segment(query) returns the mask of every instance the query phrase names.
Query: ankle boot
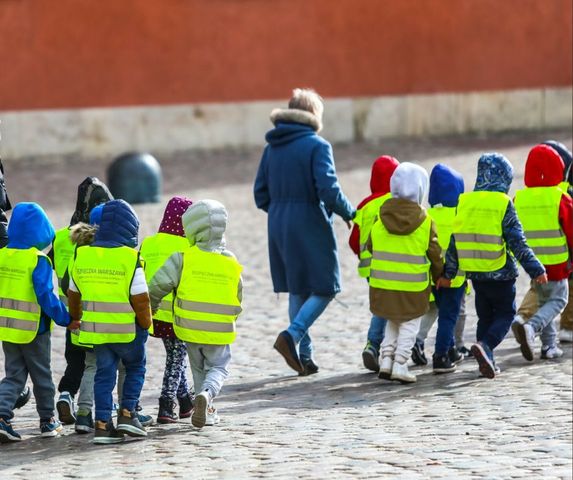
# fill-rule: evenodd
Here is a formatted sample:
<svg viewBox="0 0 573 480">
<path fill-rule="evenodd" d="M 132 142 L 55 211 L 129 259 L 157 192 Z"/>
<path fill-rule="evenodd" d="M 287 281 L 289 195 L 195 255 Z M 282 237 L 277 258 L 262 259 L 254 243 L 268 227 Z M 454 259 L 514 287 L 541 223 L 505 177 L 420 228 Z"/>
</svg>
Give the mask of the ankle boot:
<svg viewBox="0 0 573 480">
<path fill-rule="evenodd" d="M 178 417 L 174 410 L 175 408 L 175 402 L 169 398 L 165 398 L 161 397 L 159 400 L 159 409 L 158 413 L 157 422 L 161 424 L 175 423 L 178 419 Z"/>
<path fill-rule="evenodd" d="M 183 419 L 191 417 L 193 406 L 192 397 L 190 393 L 186 395 L 178 398 L 179 408 L 179 418 Z"/>
</svg>

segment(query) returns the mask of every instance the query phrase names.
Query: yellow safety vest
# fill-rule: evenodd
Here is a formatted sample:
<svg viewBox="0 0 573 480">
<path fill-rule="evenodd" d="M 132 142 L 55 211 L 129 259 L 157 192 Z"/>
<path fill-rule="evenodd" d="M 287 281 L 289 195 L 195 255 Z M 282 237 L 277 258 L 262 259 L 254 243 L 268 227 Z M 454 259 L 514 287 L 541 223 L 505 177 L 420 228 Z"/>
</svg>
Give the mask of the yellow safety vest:
<svg viewBox="0 0 573 480">
<path fill-rule="evenodd" d="M 142 244 L 140 249 L 140 253 L 145 265 L 145 274 L 148 285 L 153 276 L 173 253 L 185 251 L 189 246 L 188 238 L 166 233 L 158 233 L 145 239 Z M 173 294 L 169 293 L 161 302 L 158 310 L 154 316 L 154 319 L 163 321 L 169 323 L 173 323 Z"/>
<path fill-rule="evenodd" d="M 241 310 L 241 305 L 237 295 L 242 267 L 234 258 L 211 252 L 205 252 L 194 246 L 183 251 L 183 271 L 176 294 L 174 306 L 175 311 L 174 324 L 174 330 L 177 337 L 186 342 L 202 344 L 227 345 L 233 343 L 236 337 L 235 321 Z"/>
<path fill-rule="evenodd" d="M 569 195 L 570 195 L 570 193 L 571 185 L 566 181 L 559 183 L 559 187 L 561 191 Z"/>
<path fill-rule="evenodd" d="M 358 225 L 360 234 L 359 239 L 359 256 L 358 273 L 361 278 L 366 278 L 370 275 L 371 257 L 372 257 L 366 246 L 372 227 L 379 216 L 379 211 L 382 205 L 391 197 L 390 193 L 376 198 L 357 210 L 355 218 L 353 219 L 354 223 Z"/>
<path fill-rule="evenodd" d="M 430 281 L 429 275 L 430 263 L 426 253 L 429 247 L 431 224 L 431 218 L 428 216 L 416 230 L 408 235 L 398 235 L 390 233 L 384 226 L 382 221 L 377 221 L 372 228 L 371 234 L 373 251 L 369 281 L 370 286 L 381 289 L 414 292 L 420 292 L 428 288 Z"/>
<path fill-rule="evenodd" d="M 72 242 L 70 238 L 70 230 L 68 226 L 57 231 L 55 237 L 53 244 L 54 264 L 54 269 L 57 275 L 59 296 L 60 300 L 67 306 L 67 292 L 63 292 L 61 287 L 62 281 L 74 253 L 76 247 Z"/>
<path fill-rule="evenodd" d="M 502 223 L 508 205 L 511 200 L 506 194 L 498 192 L 479 191 L 461 194 L 453 227 L 453 234 L 455 239 L 460 269 L 466 272 L 492 272 L 500 269 L 505 265 L 507 257 L 506 245 L 502 233 Z"/>
<path fill-rule="evenodd" d="M 136 329 L 136 320 L 134 311 L 130 303 L 130 289 L 133 276 L 138 264 L 138 252 L 132 248 L 126 247 L 107 248 L 90 246 L 82 246 L 77 248 L 75 257 L 70 264 L 70 274 L 82 297 L 82 305 L 83 311 L 80 330 L 80 344 L 96 345 L 111 343 L 129 343 L 135 339 Z"/>
<path fill-rule="evenodd" d="M 6 248 L 0 249 L 0 340 L 18 344 L 26 344 L 32 342 L 35 338 L 39 328 L 41 312 L 33 286 L 32 275 L 40 256 L 47 257 L 44 253 L 35 248 L 23 249 Z"/>
<path fill-rule="evenodd" d="M 453 230 L 453 225 L 456 214 L 456 208 L 452 207 L 433 207 L 428 209 L 428 213 L 433 220 L 436 226 L 438 235 L 438 241 L 442 249 L 442 253 L 444 257 L 448 248 Z M 452 280 L 451 287 L 454 288 L 458 288 L 462 286 L 466 279 L 465 272 L 459 268 L 456 277 Z"/>
<path fill-rule="evenodd" d="M 558 186 L 552 187 L 536 187 L 528 188 L 518 191 L 515 198 L 515 207 L 519 218 L 523 226 L 524 232 L 528 243 L 541 263 L 545 265 L 555 265 L 567 262 L 569 255 L 567 240 L 559 224 L 559 207 L 563 193 Z"/>
</svg>

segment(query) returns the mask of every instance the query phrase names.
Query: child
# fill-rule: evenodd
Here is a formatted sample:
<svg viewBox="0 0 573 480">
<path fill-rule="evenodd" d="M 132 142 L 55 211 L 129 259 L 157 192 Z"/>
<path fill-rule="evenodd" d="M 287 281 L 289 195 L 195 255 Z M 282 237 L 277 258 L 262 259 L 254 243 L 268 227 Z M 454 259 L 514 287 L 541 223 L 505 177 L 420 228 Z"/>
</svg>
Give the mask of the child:
<svg viewBox="0 0 573 480">
<path fill-rule="evenodd" d="M 191 416 L 192 408 L 192 402 L 186 373 L 187 361 L 186 344 L 175 336 L 173 328 L 173 297 L 170 293 L 160 304 L 158 309 L 153 318 L 153 336 L 162 339 L 166 352 L 166 361 L 163 378 L 162 390 L 159 400 L 158 423 L 171 423 L 176 422 L 178 417 L 174 410 L 176 398 L 179 404 L 179 418 L 187 418 Z M 173 253 L 188 249 L 189 243 L 184 233 L 181 217 L 192 203 L 190 199 L 183 197 L 173 197 L 167 204 L 158 233 L 145 239 L 141 246 L 140 252 L 145 264 L 145 272 L 148 283 L 156 272 Z"/>
<path fill-rule="evenodd" d="M 449 289 L 434 290 L 436 308 L 432 309 L 422 318 L 420 330 L 416 341 L 419 351 L 423 353 L 423 343 L 437 315 L 438 323 L 434 353 L 432 358 L 433 366 L 433 372 L 437 374 L 453 372 L 456 368 L 456 364 L 462 361 L 463 357 L 458 351 L 455 345 L 454 332 L 456 325 L 459 320 L 461 305 L 464 300 L 466 288 L 465 274 L 458 272 Z M 459 197 L 464 192 L 464 184 L 462 176 L 454 170 L 443 164 L 437 164 L 433 169 L 430 176 L 429 202 L 431 207 L 427 212 L 436 224 L 440 246 L 444 255 L 449 244 Z M 417 351 L 415 345 L 413 352 Z"/>
<path fill-rule="evenodd" d="M 380 219 L 373 225 L 367 247 L 372 254 L 370 274 L 370 305 L 372 313 L 388 320 L 384 339 L 381 346 L 380 378 L 397 380 L 403 383 L 411 383 L 416 381 L 416 377 L 408 371 L 407 361 L 414 343 L 420 322 L 420 317 L 428 311 L 430 292 L 430 271 L 433 279 L 437 280 L 441 273 L 443 265 L 440 248 L 434 223 L 421 205 L 428 188 L 428 175 L 422 167 L 409 163 L 402 163 L 395 171 L 390 180 L 392 198 L 386 201 L 380 210 Z"/>
<path fill-rule="evenodd" d="M 494 378 L 499 369 L 495 362 L 493 351 L 506 336 L 515 315 L 515 283 L 518 273 L 514 255 L 532 279 L 539 283 L 545 283 L 547 279 L 543 266 L 536 258 L 528 246 L 511 200 L 507 195 L 513 176 L 513 167 L 505 157 L 498 153 L 482 154 L 478 162 L 476 184 L 473 192 L 465 193 L 460 196 L 453 232 L 446 256 L 445 276 L 438 283 L 438 288 L 450 286 L 460 269 L 465 271 L 475 290 L 475 302 L 478 319 L 476 336 L 477 342 L 470 348 L 478 363 L 480 372 L 485 378 Z"/>
<path fill-rule="evenodd" d="M 94 385 L 95 413 L 95 429 L 94 444 L 105 444 L 122 442 L 124 434 L 136 437 L 143 437 L 147 435 L 138 418 L 136 408 L 144 381 L 145 371 L 145 343 L 148 335 L 147 330 L 151 325 L 151 313 L 145 276 L 136 250 L 139 221 L 131 206 L 123 200 L 111 200 L 103 206 L 100 224 L 92 244 L 78 247 L 69 268 L 70 276 L 68 295 L 70 314 L 73 319 L 81 320 L 80 343 L 94 345 L 97 368 Z M 111 419 L 113 401 L 112 394 L 116 381 L 118 363 L 121 359 L 125 367 L 126 373 L 116 430 Z"/>
<path fill-rule="evenodd" d="M 354 253 L 359 257 L 358 275 L 367 279 L 369 275 L 371 256 L 366 247 L 366 243 L 375 220 L 378 218 L 380 208 L 390 196 L 390 178 L 399 164 L 395 158 L 388 156 L 382 156 L 373 162 L 370 183 L 371 195 L 365 198 L 358 206 L 353 228 L 350 235 L 349 244 Z M 373 314 L 367 336 L 367 343 L 362 353 L 362 358 L 365 368 L 375 372 L 379 372 L 379 356 L 380 346 L 384 336 L 386 320 Z"/>
<path fill-rule="evenodd" d="M 190 246 L 181 253 L 174 253 L 154 275 L 149 285 L 152 308 L 156 313 L 163 297 L 174 291 L 174 331 L 178 338 L 186 342 L 190 360 L 196 394 L 191 422 L 197 428 L 218 423 L 218 415 L 212 404 L 228 375 L 228 368 L 231 358 L 230 345 L 236 338 L 235 319 L 241 311 L 242 287 L 240 273 L 242 268 L 232 253 L 225 249 L 224 233 L 227 225 L 227 212 L 223 205 L 213 200 L 203 200 L 189 207 L 182 218 L 183 227 Z"/>
<path fill-rule="evenodd" d="M 541 359 L 551 359 L 561 357 L 564 353 L 557 345 L 557 331 L 554 319 L 567 305 L 569 289 L 568 280 L 571 270 L 571 252 L 573 252 L 573 200 L 558 187 L 563 178 L 564 164 L 558 153 L 548 145 L 537 145 L 529 153 L 525 167 L 525 180 L 526 189 L 518 191 L 515 198 L 515 208 L 524 228 L 525 235 L 529 244 L 546 269 L 548 282 L 542 285 L 534 284 L 539 309 L 526 322 L 518 316 L 512 324 L 512 330 L 526 360 L 532 361 L 535 335 L 540 333 L 542 342 Z"/>
<path fill-rule="evenodd" d="M 113 198 L 106 185 L 95 177 L 88 177 L 78 185 L 77 193 L 76 208 L 71 218 L 70 225 L 57 231 L 52 250 L 47 255 L 52 259 L 58 280 L 58 286 L 60 299 L 67 304 L 66 290 L 61 288 L 63 278 L 76 247 L 70 240 L 70 228 L 80 222 L 85 224 L 89 223 L 90 212 L 95 206 L 104 203 Z M 65 352 L 66 368 L 64 374 L 59 383 L 58 388 L 60 394 L 56 406 L 60 421 L 64 424 L 74 424 L 76 420 L 76 414 L 74 404 L 74 399 L 80 387 L 85 366 L 86 350 L 77 344 L 78 335 L 74 336 L 68 329 L 66 333 L 66 341 Z M 75 344 L 72 340 L 76 340 Z"/>
<path fill-rule="evenodd" d="M 71 322 L 65 306 L 54 293 L 52 281 L 53 270 L 50 261 L 42 251 L 52 242 L 55 232 L 43 209 L 35 203 L 19 203 L 14 209 L 8 227 L 8 245 L 0 250 L 0 339 L 3 343 L 6 376 L 0 384 L 0 443 L 21 441 L 21 437 L 12 427 L 13 408 L 30 374 L 33 384 L 37 411 L 40 417 L 41 437 L 55 437 L 62 429 L 61 423 L 54 418 L 54 401 L 55 389 L 52 379 L 50 363 L 51 334 L 50 329 L 52 319 L 60 326 L 77 328 L 77 323 Z"/>
</svg>

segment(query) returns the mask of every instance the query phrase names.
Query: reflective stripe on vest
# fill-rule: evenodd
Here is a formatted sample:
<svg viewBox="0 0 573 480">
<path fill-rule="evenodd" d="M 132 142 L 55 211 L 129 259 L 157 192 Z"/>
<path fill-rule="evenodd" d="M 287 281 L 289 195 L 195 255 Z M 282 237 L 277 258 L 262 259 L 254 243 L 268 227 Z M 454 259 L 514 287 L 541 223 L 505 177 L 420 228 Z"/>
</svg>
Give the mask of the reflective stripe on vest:
<svg viewBox="0 0 573 480">
<path fill-rule="evenodd" d="M 510 199 L 506 194 L 495 192 L 480 191 L 460 194 L 457 212 L 453 224 L 453 234 L 455 239 L 460 269 L 467 272 L 492 272 L 500 269 L 505 265 L 507 258 L 506 248 L 502 233 L 502 224 Z"/>
<path fill-rule="evenodd" d="M 225 256 L 218 253 L 204 252 L 195 246 L 187 249 L 183 252 L 183 269 L 174 304 L 174 331 L 179 339 L 191 343 L 223 345 L 232 343 L 236 339 L 235 320 L 241 311 L 241 307 L 238 297 L 238 291 L 242 267 L 234 258 Z"/>
<path fill-rule="evenodd" d="M 444 259 L 449 246 L 453 229 L 453 225 L 456 214 L 456 209 L 453 207 L 433 207 L 428 209 L 428 213 L 434 222 L 438 233 L 438 241 L 442 249 L 442 256 Z M 451 283 L 451 288 L 459 288 L 465 283 L 466 279 L 465 272 L 459 269 Z"/>
<path fill-rule="evenodd" d="M 518 191 L 515 198 L 515 207 L 529 245 L 543 265 L 555 265 L 567 262 L 569 258 L 567 240 L 561 229 L 559 221 L 559 209 L 563 193 L 558 186 L 552 187 L 532 187 Z"/>
<path fill-rule="evenodd" d="M 188 238 L 161 232 L 144 239 L 140 249 L 141 256 L 144 261 L 145 274 L 147 283 L 149 284 L 154 275 L 172 254 L 177 252 L 181 252 L 189 247 L 189 243 Z M 173 323 L 173 294 L 169 293 L 162 301 L 157 312 L 155 313 L 154 319 L 169 323 Z"/>
<path fill-rule="evenodd" d="M 370 272 L 369 283 L 372 287 L 388 290 L 420 292 L 428 288 L 430 263 L 426 255 L 430 240 L 431 218 L 427 217 L 415 231 L 407 235 L 396 235 L 388 232 L 381 221 L 376 222 L 372 229 L 371 235 L 373 248 L 372 264 Z"/>
<path fill-rule="evenodd" d="M 53 244 L 54 268 L 58 281 L 58 288 L 61 301 L 67 305 L 67 301 L 66 292 L 61 291 L 61 282 L 68 268 L 70 260 L 72 259 L 76 247 L 72 242 L 70 238 L 70 230 L 68 226 L 57 231 Z"/>
<path fill-rule="evenodd" d="M 107 248 L 90 246 L 77 247 L 75 258 L 70 265 L 70 273 L 82 296 L 83 312 L 80 329 L 79 343 L 83 345 L 94 345 L 112 343 L 128 343 L 134 340 L 136 331 L 135 314 L 129 302 L 131 282 L 138 263 L 138 252 L 128 247 Z"/>
<path fill-rule="evenodd" d="M 49 258 L 36 248 L 24 249 L 5 248 L 0 249 L 0 341 L 22 344 L 26 344 L 32 342 L 36 336 L 40 323 L 41 309 L 37 301 L 32 279 L 33 272 L 40 257 Z"/>
<path fill-rule="evenodd" d="M 390 193 L 387 194 L 372 200 L 362 207 L 357 210 L 355 218 L 352 220 L 359 226 L 359 256 L 358 273 L 361 278 L 368 278 L 371 264 L 371 255 L 366 246 L 372 227 L 379 216 L 379 212 L 382 205 L 391 197 Z"/>
</svg>

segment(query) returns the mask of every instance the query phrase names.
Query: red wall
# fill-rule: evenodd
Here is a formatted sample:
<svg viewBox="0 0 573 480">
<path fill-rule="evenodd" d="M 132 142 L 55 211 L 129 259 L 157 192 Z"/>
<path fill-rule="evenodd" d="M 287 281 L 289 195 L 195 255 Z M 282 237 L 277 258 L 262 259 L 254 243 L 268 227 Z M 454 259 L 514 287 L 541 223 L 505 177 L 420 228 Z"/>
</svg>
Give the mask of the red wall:
<svg viewBox="0 0 573 480">
<path fill-rule="evenodd" d="M 287 97 L 294 86 L 313 86 L 324 96 L 352 96 L 564 86 L 572 84 L 572 0 L 56 0 L 52 1 L 0 0 L 0 109 L 68 108 L 72 107 L 236 101 Z"/>
</svg>

